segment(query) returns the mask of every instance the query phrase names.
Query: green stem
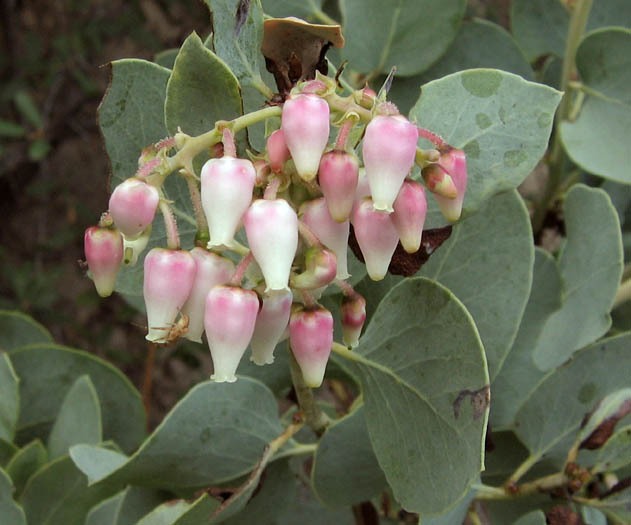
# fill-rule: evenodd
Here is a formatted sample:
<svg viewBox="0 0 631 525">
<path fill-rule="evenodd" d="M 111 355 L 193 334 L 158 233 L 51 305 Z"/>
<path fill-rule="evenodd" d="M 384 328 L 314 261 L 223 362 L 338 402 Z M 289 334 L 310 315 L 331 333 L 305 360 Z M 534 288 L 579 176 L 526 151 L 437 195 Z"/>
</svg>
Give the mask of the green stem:
<svg viewBox="0 0 631 525">
<path fill-rule="evenodd" d="M 314 398 L 312 389 L 306 385 L 299 366 L 291 350 L 292 349 L 288 349 L 289 352 L 290 368 L 292 380 L 300 409 L 304 416 L 306 424 L 319 436 L 323 434 L 326 428 L 330 423 L 330 419 L 320 408 L 317 404 Z"/>
<path fill-rule="evenodd" d="M 538 232 L 542 225 L 549 207 L 554 200 L 562 177 L 562 170 L 565 160 L 560 137 L 560 123 L 567 119 L 570 113 L 572 98 L 568 90 L 572 76 L 575 71 L 575 61 L 576 51 L 583 36 L 592 5 L 592 0 L 577 0 L 571 16 L 562 70 L 560 89 L 564 94 L 555 117 L 555 128 L 552 148 L 549 160 L 549 178 L 544 195 L 540 202 L 533 219 L 533 231 Z"/>
<path fill-rule="evenodd" d="M 314 454 L 318 446 L 315 442 L 314 444 L 299 444 L 287 450 L 280 452 L 274 456 L 273 460 L 281 459 L 281 458 L 301 455 Z"/>
<path fill-rule="evenodd" d="M 515 471 L 508 479 L 504 484 L 505 487 L 516 485 L 520 478 L 535 464 L 539 461 L 540 457 L 538 454 L 533 454 L 526 459 Z"/>
<path fill-rule="evenodd" d="M 483 485 L 475 485 L 474 487 L 477 491 L 476 499 L 484 500 L 500 500 L 513 499 L 551 490 L 564 486 L 568 483 L 568 477 L 563 473 L 557 473 L 517 486 L 494 487 Z"/>
</svg>

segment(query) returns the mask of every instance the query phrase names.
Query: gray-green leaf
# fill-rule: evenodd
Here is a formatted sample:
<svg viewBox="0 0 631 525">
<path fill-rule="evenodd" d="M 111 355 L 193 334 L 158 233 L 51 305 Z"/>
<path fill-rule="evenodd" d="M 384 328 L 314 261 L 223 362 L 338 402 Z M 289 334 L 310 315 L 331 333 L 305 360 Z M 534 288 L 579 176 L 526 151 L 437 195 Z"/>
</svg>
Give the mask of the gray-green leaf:
<svg viewBox="0 0 631 525">
<path fill-rule="evenodd" d="M 2 353 L 0 356 L 0 438 L 9 442 L 13 440 L 19 413 L 19 394 L 18 385 L 19 381 L 7 354 Z"/>
<path fill-rule="evenodd" d="M 562 308 L 548 318 L 533 354 L 535 364 L 542 370 L 549 370 L 561 364 L 576 351 L 605 334 L 611 325 L 610 311 L 619 285 L 623 267 L 622 244 L 618 217 L 607 194 L 602 190 L 576 184 L 568 193 L 564 202 L 564 214 L 567 239 L 559 256 L 558 265 L 565 287 Z"/>
<path fill-rule="evenodd" d="M 7 465 L 6 470 L 13 482 L 17 497 L 21 494 L 22 490 L 30 476 L 46 463 L 48 456 L 47 451 L 40 440 L 35 440 L 30 443 L 18 451 Z"/>
<path fill-rule="evenodd" d="M 48 330 L 28 316 L 16 311 L 0 310 L 0 351 L 10 351 L 23 346 L 38 343 L 52 342 L 52 337 Z"/>
<path fill-rule="evenodd" d="M 518 186 L 532 170 L 546 150 L 555 111 L 561 96 L 559 92 L 546 86 L 526 81 L 518 76 L 497 70 L 479 69 L 456 73 L 424 85 L 421 96 L 410 112 L 410 118 L 426 128 L 440 135 L 452 146 L 463 149 L 467 155 L 468 183 L 464 204 L 464 215 L 470 214 L 479 208 L 492 195 Z M 427 216 L 426 228 L 442 226 L 445 222 L 439 212 Z"/>
<path fill-rule="evenodd" d="M 424 278 L 411 278 L 396 285 L 380 303 L 357 350 L 351 354 L 357 359 L 348 362 L 361 380 L 365 406 L 366 424 L 375 453 L 396 498 L 407 510 L 430 514 L 440 513 L 459 500 L 478 476 L 483 464 L 483 447 L 489 399 L 489 381 L 483 349 L 472 318 L 457 298 L 441 285 Z"/>
<path fill-rule="evenodd" d="M 592 471 L 595 472 L 614 471 L 631 464 L 631 424 L 616 431 L 598 451 Z"/>
<path fill-rule="evenodd" d="M 517 520 L 513 525 L 544 525 L 547 523 L 545 514 L 540 510 L 536 510 L 524 515 Z"/>
<path fill-rule="evenodd" d="M 13 495 L 14 489 L 11 480 L 4 470 L 0 469 L 0 522 L 12 525 L 27 525 L 25 514 L 21 507 L 13 499 Z"/>
</svg>

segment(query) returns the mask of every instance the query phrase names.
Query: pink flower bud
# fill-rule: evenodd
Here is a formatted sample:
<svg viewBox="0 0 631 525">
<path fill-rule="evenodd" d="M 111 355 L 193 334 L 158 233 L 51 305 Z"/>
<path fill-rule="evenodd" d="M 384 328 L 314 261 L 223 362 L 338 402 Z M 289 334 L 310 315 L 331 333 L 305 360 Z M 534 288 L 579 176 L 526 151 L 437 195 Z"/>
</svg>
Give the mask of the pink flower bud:
<svg viewBox="0 0 631 525">
<path fill-rule="evenodd" d="M 389 212 L 393 211 L 392 205 L 405 178 L 414 164 L 418 134 L 416 126 L 400 115 L 394 116 L 377 116 L 367 125 L 363 143 L 363 158 L 374 204 L 375 209 Z"/>
<path fill-rule="evenodd" d="M 354 209 L 352 221 L 356 238 L 365 260 L 367 272 L 372 280 L 382 280 L 386 274 L 393 254 L 399 241 L 399 237 L 390 214 L 386 212 L 375 210 L 371 198 L 365 198 Z"/>
<path fill-rule="evenodd" d="M 291 307 L 293 296 L 290 290 L 283 290 L 273 292 L 263 298 L 262 308 L 258 314 L 254 331 L 251 342 L 252 355 L 251 360 L 258 365 L 271 364 L 274 360 L 274 349 L 281 339 L 288 324 L 291 311 Z"/>
<path fill-rule="evenodd" d="M 142 233 L 153 221 L 160 197 L 157 188 L 135 178 L 131 178 L 124 181 L 115 188 L 109 200 L 109 210 L 116 226 L 125 236 L 131 239 Z"/>
<path fill-rule="evenodd" d="M 331 250 L 312 247 L 305 253 L 305 272 L 294 276 L 291 280 L 291 287 L 306 290 L 311 290 L 326 286 L 336 278 L 336 273 L 337 267 L 335 254 Z"/>
<path fill-rule="evenodd" d="M 336 277 L 343 280 L 349 277 L 347 262 L 347 250 L 349 234 L 349 220 L 338 223 L 331 216 L 324 198 L 321 198 L 303 203 L 300 209 L 301 217 L 303 221 L 313 232 L 323 244 L 335 253 L 337 266 Z"/>
<path fill-rule="evenodd" d="M 288 284 L 291 267 L 298 246 L 298 221 L 296 213 L 290 205 L 283 199 L 266 200 L 260 199 L 253 202 L 244 216 L 244 223 L 248 242 L 254 258 L 260 267 L 266 282 L 266 291 L 288 289 Z"/>
<path fill-rule="evenodd" d="M 307 181 L 314 179 L 318 171 L 321 157 L 327 144 L 329 133 L 329 116 L 330 112 L 328 104 L 319 96 L 311 94 L 299 94 L 289 97 L 284 104 L 281 119 L 281 125 L 287 145 L 290 151 L 298 173 L 300 177 Z"/>
<path fill-rule="evenodd" d="M 124 249 L 123 265 L 133 267 L 137 263 L 139 256 L 143 253 L 147 246 L 151 237 L 152 227 L 150 224 L 140 235 L 135 238 L 129 239 L 123 235 Z"/>
<path fill-rule="evenodd" d="M 431 164 L 422 169 L 422 174 L 423 180 L 429 190 L 433 193 L 448 199 L 454 199 L 457 195 L 457 189 L 451 177 L 437 164 Z"/>
<path fill-rule="evenodd" d="M 283 130 L 279 129 L 270 134 L 267 140 L 267 149 L 270 161 L 270 166 L 273 172 L 277 174 L 282 173 L 285 162 L 290 158 L 290 153 L 285 140 Z"/>
<path fill-rule="evenodd" d="M 421 238 L 427 210 L 427 203 L 425 195 L 425 191 L 422 185 L 411 180 L 406 180 L 403 184 L 398 196 L 394 203 L 394 211 L 391 217 L 399 236 L 402 245 L 405 251 L 409 253 L 415 253 L 420 248 Z"/>
<path fill-rule="evenodd" d="M 448 199 L 436 194 L 434 196 L 443 214 L 448 221 L 453 222 L 457 221 L 460 217 L 467 185 L 467 169 L 465 153 L 461 150 L 455 149 L 451 149 L 448 153 L 441 155 L 440 162 L 441 166 L 450 174 L 457 191 L 457 196 L 453 199 Z"/>
<path fill-rule="evenodd" d="M 248 160 L 225 156 L 221 158 L 211 159 L 204 164 L 201 174 L 201 193 L 202 205 L 208 222 L 210 235 L 209 248 L 213 247 L 230 246 L 244 214 L 251 203 L 256 174 L 253 164 Z"/>
<path fill-rule="evenodd" d="M 330 354 L 333 341 L 333 318 L 331 313 L 323 307 L 313 311 L 301 310 L 292 313 L 289 326 L 290 330 L 290 343 L 292 351 L 301 370 L 306 384 L 310 387 L 315 388 L 321 386 L 324 376 L 327 362 Z"/>
<path fill-rule="evenodd" d="M 358 295 L 352 298 L 344 297 L 341 308 L 341 315 L 342 335 L 344 344 L 354 349 L 358 344 L 362 329 L 366 319 L 366 301 L 362 296 Z"/>
<path fill-rule="evenodd" d="M 206 298 L 209 292 L 214 286 L 227 283 L 234 272 L 235 266 L 231 260 L 199 247 L 195 247 L 190 252 L 195 262 L 196 268 L 195 277 L 190 295 L 182 309 L 182 313 L 188 316 L 189 320 L 188 332 L 184 335 L 189 340 L 202 343 L 201 336 L 204 330 L 204 314 Z"/>
<path fill-rule="evenodd" d="M 146 255 L 144 263 L 144 280 L 143 291 L 147 315 L 148 331 L 146 339 L 155 342 L 164 341 L 178 314 L 184 305 L 191 291 L 195 277 L 196 269 L 195 262 L 190 252 L 179 250 L 172 250 L 161 248 L 154 248 Z"/>
<path fill-rule="evenodd" d="M 214 373 L 210 379 L 219 382 L 233 382 L 237 380 L 235 374 L 239 363 L 252 337 L 259 308 L 259 301 L 255 292 L 231 286 L 218 285 L 211 289 L 206 299 L 205 316 L 205 328 L 214 367 Z"/>
<path fill-rule="evenodd" d="M 117 230 L 95 226 L 86 229 L 84 237 L 84 249 L 85 255 L 97 292 L 102 297 L 106 297 L 112 294 L 115 285 L 117 273 L 123 258 L 123 239 L 121 235 Z"/>
<path fill-rule="evenodd" d="M 322 156 L 318 176 L 318 180 L 331 215 L 338 222 L 347 221 L 351 213 L 354 201 L 354 197 L 358 182 L 359 170 L 359 164 L 356 157 L 346 152 L 338 151 L 331 151 Z"/>
</svg>

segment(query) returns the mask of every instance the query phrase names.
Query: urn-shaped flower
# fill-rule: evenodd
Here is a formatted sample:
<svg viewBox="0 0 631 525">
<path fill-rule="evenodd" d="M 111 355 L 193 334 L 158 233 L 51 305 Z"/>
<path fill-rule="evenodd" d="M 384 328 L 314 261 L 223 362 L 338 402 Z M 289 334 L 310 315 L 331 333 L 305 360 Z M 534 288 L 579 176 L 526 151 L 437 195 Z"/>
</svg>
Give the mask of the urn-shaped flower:
<svg viewBox="0 0 631 525">
<path fill-rule="evenodd" d="M 258 314 L 254 331 L 250 344 L 252 352 L 251 360 L 258 365 L 271 364 L 274 360 L 274 349 L 281 339 L 288 324 L 290 316 L 293 294 L 288 290 L 275 291 L 263 297 L 261 310 Z"/>
<path fill-rule="evenodd" d="M 285 162 L 290 158 L 290 153 L 285 140 L 283 129 L 278 129 L 271 133 L 267 140 L 266 146 L 269 157 L 269 164 L 272 172 L 277 174 L 282 173 Z"/>
<path fill-rule="evenodd" d="M 341 314 L 342 336 L 344 344 L 353 348 L 357 346 L 358 344 L 362 329 L 366 319 L 366 300 L 361 296 L 357 294 L 353 297 L 345 297 L 342 302 L 341 309 Z"/>
<path fill-rule="evenodd" d="M 146 339 L 153 342 L 164 342 L 169 331 L 189 296 L 195 279 L 196 267 L 193 256 L 188 251 L 159 248 L 153 248 L 146 256 L 144 262 L 144 275 L 143 292 L 147 316 L 148 333 Z"/>
<path fill-rule="evenodd" d="M 393 204 L 405 178 L 414 164 L 418 134 L 417 128 L 404 117 L 400 115 L 394 116 L 377 116 L 367 125 L 363 143 L 363 159 L 375 209 L 389 212 L 393 212 Z"/>
<path fill-rule="evenodd" d="M 453 222 L 457 221 L 460 217 L 467 185 L 467 166 L 465 153 L 461 150 L 456 149 L 452 149 L 447 153 L 441 155 L 440 164 L 450 175 L 456 188 L 457 192 L 456 197 L 452 199 L 445 198 L 439 195 L 434 195 L 444 216 L 448 221 Z"/>
<path fill-rule="evenodd" d="M 259 306 L 259 301 L 255 292 L 232 286 L 218 285 L 211 289 L 206 299 L 205 316 L 205 328 L 215 371 L 210 378 L 217 382 L 236 382 L 236 371 L 239 363 L 253 335 Z"/>
<path fill-rule="evenodd" d="M 84 251 L 88 266 L 92 274 L 93 281 L 98 293 L 101 297 L 106 297 L 112 294 L 115 285 L 117 274 L 123 258 L 123 239 L 121 235 L 117 230 L 95 226 L 87 228 L 84 235 Z"/>
<path fill-rule="evenodd" d="M 109 200 L 109 210 L 116 226 L 127 238 L 132 239 L 142 233 L 153 221 L 160 198 L 157 188 L 141 180 L 135 178 L 131 178 L 124 181 L 115 188 Z"/>
<path fill-rule="evenodd" d="M 322 383 L 328 359 L 330 354 L 333 341 L 333 318 L 330 312 L 322 307 L 314 310 L 299 309 L 292 313 L 290 321 L 290 343 L 293 354 L 301 370 L 306 384 L 313 388 L 319 387 Z"/>
<path fill-rule="evenodd" d="M 412 180 L 406 180 L 403 184 L 394 204 L 394 211 L 391 216 L 393 222 L 397 231 L 402 245 L 405 251 L 409 253 L 415 253 L 420 247 L 422 236 L 422 232 L 425 220 L 427 209 L 427 203 L 424 189 L 422 185 Z"/>
<path fill-rule="evenodd" d="M 211 159 L 204 164 L 201 174 L 201 195 L 203 210 L 208 222 L 210 236 L 209 247 L 231 246 L 234 236 L 245 213 L 252 200 L 252 194 L 256 177 L 256 172 L 251 161 L 225 156 L 224 157 Z"/>
<path fill-rule="evenodd" d="M 330 151 L 321 158 L 318 176 L 318 181 L 331 215 L 335 221 L 342 222 L 349 219 L 353 207 L 355 192 L 358 184 L 359 164 L 355 156 L 343 151 Z"/>
<path fill-rule="evenodd" d="M 259 199 L 252 203 L 244 217 L 244 223 L 248 242 L 254 258 L 260 267 L 266 282 L 266 291 L 288 289 L 288 284 L 291 267 L 298 245 L 298 220 L 295 211 L 284 199 L 277 199 L 269 200 Z"/>
</svg>

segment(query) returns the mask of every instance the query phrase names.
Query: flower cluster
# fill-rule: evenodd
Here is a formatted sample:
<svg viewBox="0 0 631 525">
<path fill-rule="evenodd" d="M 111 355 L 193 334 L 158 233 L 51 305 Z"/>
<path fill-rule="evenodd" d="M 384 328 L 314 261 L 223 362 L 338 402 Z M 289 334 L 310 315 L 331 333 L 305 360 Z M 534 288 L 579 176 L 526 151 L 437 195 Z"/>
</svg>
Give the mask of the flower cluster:
<svg viewBox="0 0 631 525">
<path fill-rule="evenodd" d="M 427 206 L 425 189 L 432 192 L 448 221 L 459 219 L 467 181 L 466 160 L 462 151 L 453 148 L 399 114 L 397 109 L 367 88 L 354 93 L 340 106 L 333 80 L 323 77 L 296 86 L 282 106 L 280 128 L 268 135 L 265 151 L 248 159 L 238 158 L 230 122 L 217 127 L 217 139 L 207 144 L 212 157 L 203 166 L 198 183 L 189 161 L 180 172 L 187 177 L 198 220 L 198 245 L 190 250 L 181 249 L 174 219 L 160 186 L 166 177 L 154 175 L 174 170 L 173 159 L 186 149 L 188 137 L 183 134 L 150 147 L 141 155 L 139 173 L 116 187 L 99 225 L 85 231 L 85 253 L 99 295 L 112 294 L 120 264 L 134 264 L 148 242 L 158 206 L 164 215 L 169 247 L 153 247 L 144 259 L 144 294 L 148 323 L 147 340 L 164 344 L 181 335 L 199 343 L 205 331 L 213 360 L 215 381 L 235 381 L 238 364 L 250 345 L 252 361 L 260 365 L 273 363 L 275 346 L 286 336 L 307 385 L 314 387 L 321 385 L 333 342 L 333 314 L 317 302 L 330 283 L 338 286 L 343 296 L 340 313 L 344 345 L 356 347 L 366 316 L 366 302 L 348 283 L 347 249 L 351 224 L 371 279 L 383 280 L 398 242 L 409 254 L 419 250 Z M 419 137 L 429 138 L 437 147 L 426 151 L 418 147 Z M 331 123 L 339 129 L 336 140 L 329 146 Z M 415 165 L 420 166 L 423 184 L 411 176 Z M 235 239 L 243 228 L 247 246 Z M 362 161 L 354 154 L 360 141 Z M 174 147 L 180 151 L 174 157 L 167 156 Z"/>
</svg>

